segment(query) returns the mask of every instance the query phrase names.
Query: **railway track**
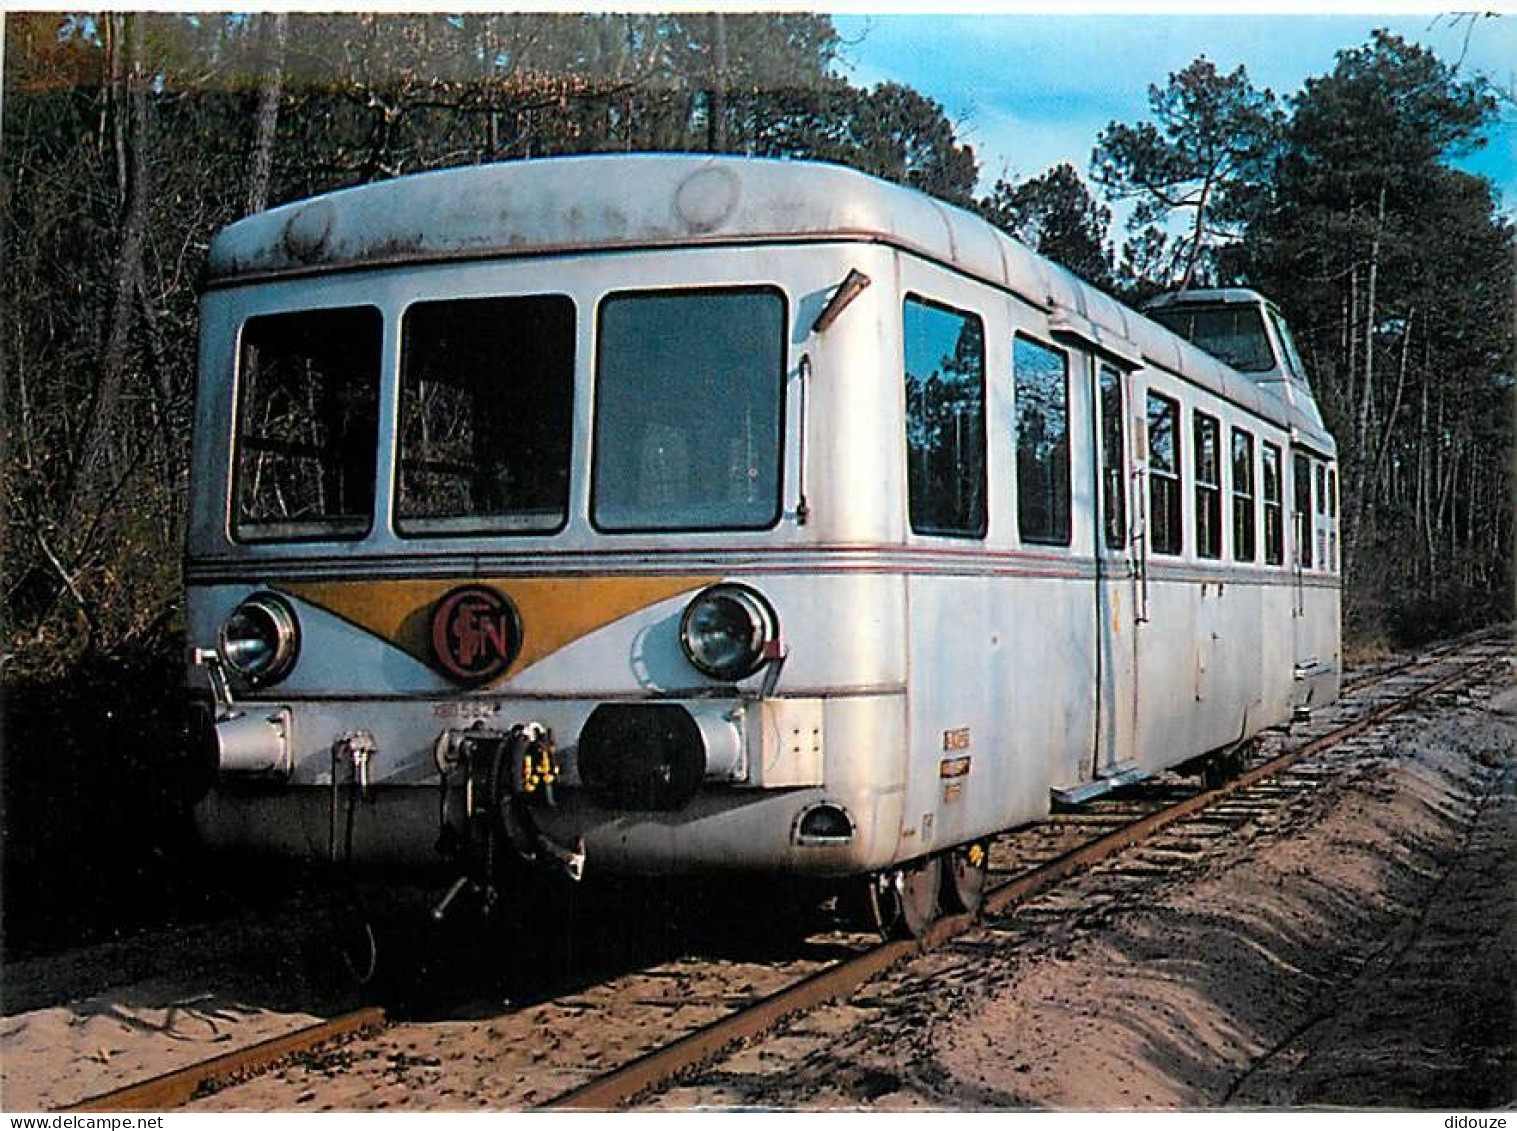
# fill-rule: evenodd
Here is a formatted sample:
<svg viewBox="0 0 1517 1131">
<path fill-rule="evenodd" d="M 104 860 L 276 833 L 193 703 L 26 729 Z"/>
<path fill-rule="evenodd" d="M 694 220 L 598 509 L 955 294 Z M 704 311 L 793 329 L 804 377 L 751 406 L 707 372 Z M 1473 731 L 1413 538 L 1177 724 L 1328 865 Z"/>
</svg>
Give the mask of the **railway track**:
<svg viewBox="0 0 1517 1131">
<path fill-rule="evenodd" d="M 1341 685 L 1340 695 L 1346 697 L 1354 695 L 1361 691 L 1384 683 L 1409 670 L 1425 666 L 1462 649 L 1497 639 L 1507 639 L 1510 631 L 1504 626 L 1484 629 L 1436 644 L 1420 652 L 1389 664 L 1373 667 L 1366 675 Z"/>
<path fill-rule="evenodd" d="M 1480 644 L 1481 657 L 1467 662 L 1454 661 L 1454 671 L 1421 681 L 1417 674 L 1449 665 L 1450 652 L 1441 652 L 1422 663 L 1390 671 L 1383 680 L 1360 684 L 1360 692 L 1395 681 L 1416 683 L 1362 716 L 1340 725 L 1318 724 L 1330 728 L 1281 753 L 1257 760 L 1231 781 L 1139 815 L 1119 812 L 1132 806 L 1119 800 L 1106 808 L 1105 818 L 1119 823 L 1109 831 L 1019 869 L 987 893 L 981 916 L 988 921 L 1004 916 L 1021 903 L 1071 877 L 1150 841 L 1160 832 L 1206 811 L 1216 812 L 1227 800 L 1239 803 L 1222 810 L 1210 833 L 1193 830 L 1191 840 L 1214 841 L 1278 806 L 1280 799 L 1250 794 L 1269 793 L 1268 784 L 1301 765 L 1301 785 L 1308 785 L 1330 768 L 1310 765 L 1309 760 L 1348 742 L 1441 691 L 1472 680 L 1508 656 L 1506 647 Z M 784 1018 L 843 997 L 894 964 L 921 950 L 931 950 L 971 929 L 976 923 L 968 915 L 941 920 L 921 943 L 892 942 L 867 951 L 753 1006 L 553 1100 L 547 1107 L 554 1109 L 605 1110 L 618 1107 L 702 1064 L 722 1050 L 759 1035 Z M 1048 840 L 1058 844 L 1067 822 L 1051 821 Z M 1172 867 L 1165 861 L 1138 873 Z M 1193 859 L 1202 850 L 1198 847 L 1184 854 Z"/>
<path fill-rule="evenodd" d="M 1235 832 L 1341 769 L 1372 730 L 1436 695 L 1477 680 L 1510 654 L 1506 631 L 1465 638 L 1346 685 L 1342 699 L 1292 739 L 1272 734 L 1238 776 L 1214 789 L 1197 789 L 1166 778 L 1056 817 L 1044 825 L 1004 836 L 991 856 L 994 879 L 979 918 L 961 915 L 939 921 L 924 941 L 863 945 L 856 936 L 830 939 L 829 948 L 848 952 L 836 961 L 790 964 L 772 990 L 750 978 L 730 978 L 725 985 L 743 987 L 740 992 L 713 993 L 715 1018 L 646 1053 L 628 1055 L 597 1076 L 597 1056 L 587 1056 L 577 1084 L 541 1096 L 530 1090 L 499 1096 L 500 1105 L 579 1110 L 610 1110 L 683 1076 L 727 1049 L 771 1030 L 788 1018 L 841 998 L 901 961 L 944 944 L 984 922 L 997 923 L 1070 879 L 1121 857 L 1128 876 L 1160 875 L 1200 858 Z M 343 1042 L 386 1031 L 384 1014 L 368 1008 L 156 1078 L 97 1095 L 63 1111 L 166 1110 Z M 565 1024 L 582 1026 L 600 1005 L 573 1006 L 588 996 L 571 993 L 556 1001 Z M 1028 910 L 1031 921 L 1059 915 L 1057 906 Z M 536 1027 L 542 1025 L 544 1003 L 537 1003 Z"/>
</svg>

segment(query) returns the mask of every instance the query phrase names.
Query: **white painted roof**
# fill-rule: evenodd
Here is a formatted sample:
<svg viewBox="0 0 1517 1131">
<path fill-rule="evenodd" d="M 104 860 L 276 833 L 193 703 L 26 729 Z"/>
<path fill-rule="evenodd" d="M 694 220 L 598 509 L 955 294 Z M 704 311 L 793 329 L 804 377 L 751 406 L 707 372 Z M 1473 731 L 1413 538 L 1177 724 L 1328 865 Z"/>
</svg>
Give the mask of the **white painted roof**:
<svg viewBox="0 0 1517 1131">
<path fill-rule="evenodd" d="M 436 261 L 648 247 L 850 238 L 888 243 L 1005 288 L 1049 312 L 1055 326 L 1134 364 L 1140 360 L 1169 369 L 1289 428 L 1328 454 L 1336 450 L 1316 416 L 1220 362 L 1034 252 L 973 214 L 918 192 L 840 166 L 810 162 L 685 154 L 615 154 L 538 159 L 440 170 L 347 189 L 278 207 L 230 225 L 213 239 L 206 268 L 206 285 L 223 286 L 283 276 Z"/>
<path fill-rule="evenodd" d="M 1255 290 L 1244 288 L 1198 288 L 1185 291 L 1160 294 L 1144 303 L 1144 310 L 1180 305 L 1239 304 L 1266 300 L 1264 296 Z"/>
</svg>

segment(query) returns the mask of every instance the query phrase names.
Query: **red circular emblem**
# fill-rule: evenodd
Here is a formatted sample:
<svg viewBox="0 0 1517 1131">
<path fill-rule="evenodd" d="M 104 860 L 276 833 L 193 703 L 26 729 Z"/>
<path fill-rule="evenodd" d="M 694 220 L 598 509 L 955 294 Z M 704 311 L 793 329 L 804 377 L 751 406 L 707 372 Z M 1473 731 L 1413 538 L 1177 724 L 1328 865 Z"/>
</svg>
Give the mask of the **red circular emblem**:
<svg viewBox="0 0 1517 1131">
<path fill-rule="evenodd" d="M 485 586 L 469 585 L 454 589 L 442 598 L 434 608 L 431 624 L 432 651 L 437 664 L 447 675 L 460 682 L 474 684 L 491 680 L 504 672 L 516 658 L 521 647 L 522 633 L 517 610 L 507 597 Z"/>
</svg>

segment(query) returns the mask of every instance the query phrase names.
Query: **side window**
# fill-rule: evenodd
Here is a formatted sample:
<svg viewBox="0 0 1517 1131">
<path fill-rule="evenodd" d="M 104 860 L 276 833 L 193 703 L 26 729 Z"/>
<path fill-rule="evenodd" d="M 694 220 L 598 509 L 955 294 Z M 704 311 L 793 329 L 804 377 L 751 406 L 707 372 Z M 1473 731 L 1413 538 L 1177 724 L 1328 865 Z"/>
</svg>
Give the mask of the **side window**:
<svg viewBox="0 0 1517 1131">
<path fill-rule="evenodd" d="M 1099 374 L 1099 386 L 1101 421 L 1101 488 L 1105 547 L 1112 549 L 1123 549 L 1127 541 L 1126 484 L 1124 450 L 1124 411 L 1121 375 L 1115 368 L 1103 365 Z"/>
<path fill-rule="evenodd" d="M 1312 475 L 1311 461 L 1305 455 L 1297 454 L 1294 458 L 1293 509 L 1293 530 L 1297 562 L 1301 568 L 1312 568 L 1312 530 L 1311 523 L 1312 507 L 1311 503 Z"/>
<path fill-rule="evenodd" d="M 371 526 L 374 512 L 380 360 L 384 320 L 372 306 L 281 313 L 250 318 L 243 328 L 239 360 L 232 520 L 234 537 L 247 541 L 362 538 Z"/>
<path fill-rule="evenodd" d="M 1312 461 L 1302 455 L 1296 455 L 1296 480 L 1291 485 L 1291 519 L 1295 521 L 1290 530 L 1296 539 L 1296 564 L 1306 571 L 1312 568 Z"/>
<path fill-rule="evenodd" d="M 1327 471 L 1327 501 L 1329 520 L 1329 565 L 1335 572 L 1340 568 L 1338 553 L 1339 549 L 1338 534 L 1338 484 L 1336 467 Z"/>
<path fill-rule="evenodd" d="M 1179 446 L 1179 406 L 1175 400 L 1150 391 L 1147 402 L 1148 455 L 1150 499 L 1149 530 L 1152 549 L 1155 553 L 1180 554 L 1183 546 Z"/>
<path fill-rule="evenodd" d="M 1234 427 L 1232 435 L 1233 558 L 1239 562 L 1253 562 L 1256 555 L 1254 463 L 1254 438 L 1249 432 Z"/>
<path fill-rule="evenodd" d="M 1263 461 L 1262 474 L 1264 532 L 1264 559 L 1266 564 L 1277 565 L 1284 563 L 1282 482 L 1282 449 L 1265 441 L 1262 448 Z"/>
<path fill-rule="evenodd" d="M 1018 532 L 1023 542 L 1068 545 L 1071 539 L 1068 386 L 1068 359 L 1064 353 L 1019 336 L 1014 342 L 1014 402 L 1017 454 Z"/>
<path fill-rule="evenodd" d="M 1222 553 L 1221 464 L 1220 441 L 1220 425 L 1216 418 L 1198 411 L 1193 414 L 1194 433 L 1193 448 L 1198 556 L 1219 559 Z"/>
<path fill-rule="evenodd" d="M 1327 485 L 1326 464 L 1317 461 L 1314 465 L 1316 472 L 1316 520 L 1314 524 L 1316 532 L 1316 549 L 1319 568 L 1328 569 L 1332 566 L 1328 542 L 1328 528 Z"/>
<path fill-rule="evenodd" d="M 909 519 L 913 532 L 965 537 L 983 537 L 986 531 L 984 333 L 980 317 L 910 297 L 904 303 L 905 397 Z"/>
</svg>

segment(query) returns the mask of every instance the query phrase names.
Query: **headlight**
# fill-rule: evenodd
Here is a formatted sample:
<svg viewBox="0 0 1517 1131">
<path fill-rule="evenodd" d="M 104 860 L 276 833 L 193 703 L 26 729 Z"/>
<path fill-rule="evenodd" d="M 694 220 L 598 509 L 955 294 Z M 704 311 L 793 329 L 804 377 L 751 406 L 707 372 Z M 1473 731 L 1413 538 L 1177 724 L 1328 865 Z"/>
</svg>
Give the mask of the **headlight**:
<svg viewBox="0 0 1517 1131">
<path fill-rule="evenodd" d="M 240 603 L 227 618 L 219 632 L 218 651 L 225 664 L 238 676 L 253 686 L 264 686 L 278 681 L 291 671 L 299 650 L 299 630 L 293 611 L 284 600 L 271 593 L 258 593 Z"/>
<path fill-rule="evenodd" d="M 714 678 L 730 681 L 744 678 L 758 669 L 765 658 L 765 645 L 778 639 L 777 620 L 772 610 L 760 595 L 747 587 L 735 584 L 719 584 L 705 589 L 690 601 L 682 616 L 680 634 L 682 648 L 688 660 L 700 671 Z"/>
</svg>

